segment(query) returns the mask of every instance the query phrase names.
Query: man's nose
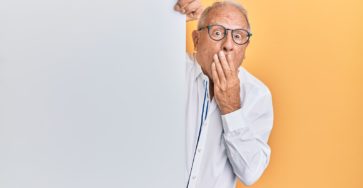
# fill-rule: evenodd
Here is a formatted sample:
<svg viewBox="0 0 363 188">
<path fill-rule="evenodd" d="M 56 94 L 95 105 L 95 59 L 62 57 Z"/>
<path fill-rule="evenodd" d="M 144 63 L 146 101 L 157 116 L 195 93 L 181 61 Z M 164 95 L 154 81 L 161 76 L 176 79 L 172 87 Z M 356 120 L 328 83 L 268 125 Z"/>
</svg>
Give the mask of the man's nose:
<svg viewBox="0 0 363 188">
<path fill-rule="evenodd" d="M 227 30 L 226 33 L 226 35 L 223 41 L 222 46 L 223 51 L 228 52 L 233 50 L 234 46 L 234 41 L 233 41 L 231 32 L 232 32 L 231 30 Z"/>
</svg>

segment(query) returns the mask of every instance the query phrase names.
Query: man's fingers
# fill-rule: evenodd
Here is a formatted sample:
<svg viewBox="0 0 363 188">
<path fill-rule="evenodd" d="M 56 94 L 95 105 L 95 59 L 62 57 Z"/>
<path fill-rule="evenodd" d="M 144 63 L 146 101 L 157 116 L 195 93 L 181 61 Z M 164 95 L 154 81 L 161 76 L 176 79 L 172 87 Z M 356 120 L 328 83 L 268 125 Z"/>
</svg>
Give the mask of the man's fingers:
<svg viewBox="0 0 363 188">
<path fill-rule="evenodd" d="M 197 15 L 197 18 L 199 18 L 204 10 L 203 6 L 201 6 L 196 10 L 195 14 Z"/>
<path fill-rule="evenodd" d="M 188 21 L 197 20 L 200 16 L 203 11 L 204 10 L 200 0 L 180 0 L 175 4 L 174 9 L 174 10 L 186 15 L 186 21 Z"/>
<path fill-rule="evenodd" d="M 226 78 L 224 74 L 223 69 L 221 65 L 218 57 L 216 53 L 213 57 L 214 61 L 216 65 L 216 69 L 219 77 L 220 83 L 222 84 L 226 82 Z"/>
<path fill-rule="evenodd" d="M 223 70 L 227 80 L 230 78 L 231 74 L 231 70 L 229 65 L 229 61 L 228 63 L 225 55 L 223 51 L 220 51 L 218 54 L 219 59 L 221 63 Z"/>
<path fill-rule="evenodd" d="M 217 72 L 216 66 L 217 65 L 213 62 L 211 66 L 212 74 L 214 84 L 214 88 L 215 87 L 220 85 L 220 83 Z"/>
<path fill-rule="evenodd" d="M 203 11 L 204 10 L 202 6 L 200 6 L 197 10 L 188 14 L 187 15 L 187 21 L 189 21 L 199 19 L 200 16 Z"/>
<path fill-rule="evenodd" d="M 188 4 L 194 1 L 200 1 L 198 0 L 178 0 L 177 4 L 181 7 L 180 8 L 184 9 Z"/>
<path fill-rule="evenodd" d="M 198 1 L 193 1 L 191 2 L 184 7 L 183 7 L 185 11 L 186 14 L 188 15 L 194 13 L 192 14 L 196 13 L 196 12 L 201 6 L 200 2 Z"/>
<path fill-rule="evenodd" d="M 174 9 L 176 11 L 181 12 L 181 8 L 179 4 L 177 4 L 179 3 L 175 4 Z"/>
<path fill-rule="evenodd" d="M 232 59 L 231 54 L 229 54 L 226 56 L 230 69 L 233 71 L 237 70 L 236 69 L 235 65 L 234 64 Z"/>
</svg>

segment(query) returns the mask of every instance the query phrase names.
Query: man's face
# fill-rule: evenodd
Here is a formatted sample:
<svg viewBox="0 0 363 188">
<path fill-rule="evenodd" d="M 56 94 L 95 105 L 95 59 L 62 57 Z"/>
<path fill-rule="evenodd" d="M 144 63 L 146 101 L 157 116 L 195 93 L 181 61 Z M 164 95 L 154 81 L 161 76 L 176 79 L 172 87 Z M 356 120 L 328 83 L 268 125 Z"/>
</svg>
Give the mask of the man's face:
<svg viewBox="0 0 363 188">
<path fill-rule="evenodd" d="M 248 44 L 239 45 L 234 42 L 232 38 L 231 31 L 229 30 L 224 38 L 220 41 L 216 41 L 210 38 L 208 33 L 208 29 L 204 29 L 202 30 L 193 32 L 193 39 L 196 51 L 197 51 L 196 56 L 198 63 L 200 64 L 203 71 L 211 80 L 212 77 L 211 65 L 213 61 L 213 56 L 219 52 L 219 51 L 223 51 L 226 56 L 229 55 L 231 58 L 236 69 L 235 71 L 237 71 L 243 60 L 245 55 L 245 51 Z M 206 19 L 205 23 L 202 27 L 209 25 L 221 25 L 228 29 L 248 29 L 247 21 L 243 15 L 239 10 L 234 7 L 230 6 L 226 6 L 222 8 L 213 9 L 209 14 Z"/>
</svg>

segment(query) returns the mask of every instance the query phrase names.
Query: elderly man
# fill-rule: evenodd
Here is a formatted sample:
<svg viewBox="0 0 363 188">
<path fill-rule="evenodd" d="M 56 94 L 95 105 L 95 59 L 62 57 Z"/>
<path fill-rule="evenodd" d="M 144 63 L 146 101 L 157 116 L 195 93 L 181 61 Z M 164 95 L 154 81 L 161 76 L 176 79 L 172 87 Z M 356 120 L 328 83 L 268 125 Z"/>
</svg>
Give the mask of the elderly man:
<svg viewBox="0 0 363 188">
<path fill-rule="evenodd" d="M 189 21 L 199 17 L 198 29 L 192 33 L 195 51 L 193 55 L 187 56 L 187 79 L 186 143 L 186 188 L 235 188 L 237 176 L 245 185 L 252 185 L 261 177 L 269 162 L 271 150 L 267 143 L 273 124 L 273 113 L 271 93 L 265 85 L 246 70 L 240 66 L 245 57 L 245 52 L 251 36 L 249 23 L 246 11 L 241 5 L 231 2 L 216 2 L 201 13 L 201 6 L 199 0 L 179 0 L 175 7 L 176 10 L 187 15 Z"/>
</svg>

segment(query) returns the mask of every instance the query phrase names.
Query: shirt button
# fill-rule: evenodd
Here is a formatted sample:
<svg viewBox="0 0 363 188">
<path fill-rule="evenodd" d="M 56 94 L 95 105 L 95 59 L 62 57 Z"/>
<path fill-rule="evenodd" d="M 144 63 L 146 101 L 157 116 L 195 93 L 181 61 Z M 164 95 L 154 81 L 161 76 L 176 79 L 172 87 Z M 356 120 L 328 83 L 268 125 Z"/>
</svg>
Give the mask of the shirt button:
<svg viewBox="0 0 363 188">
<path fill-rule="evenodd" d="M 200 153 L 202 149 L 199 148 L 198 151 Z"/>
<path fill-rule="evenodd" d="M 192 176 L 192 179 L 195 180 L 196 178 L 196 176 Z"/>
</svg>

